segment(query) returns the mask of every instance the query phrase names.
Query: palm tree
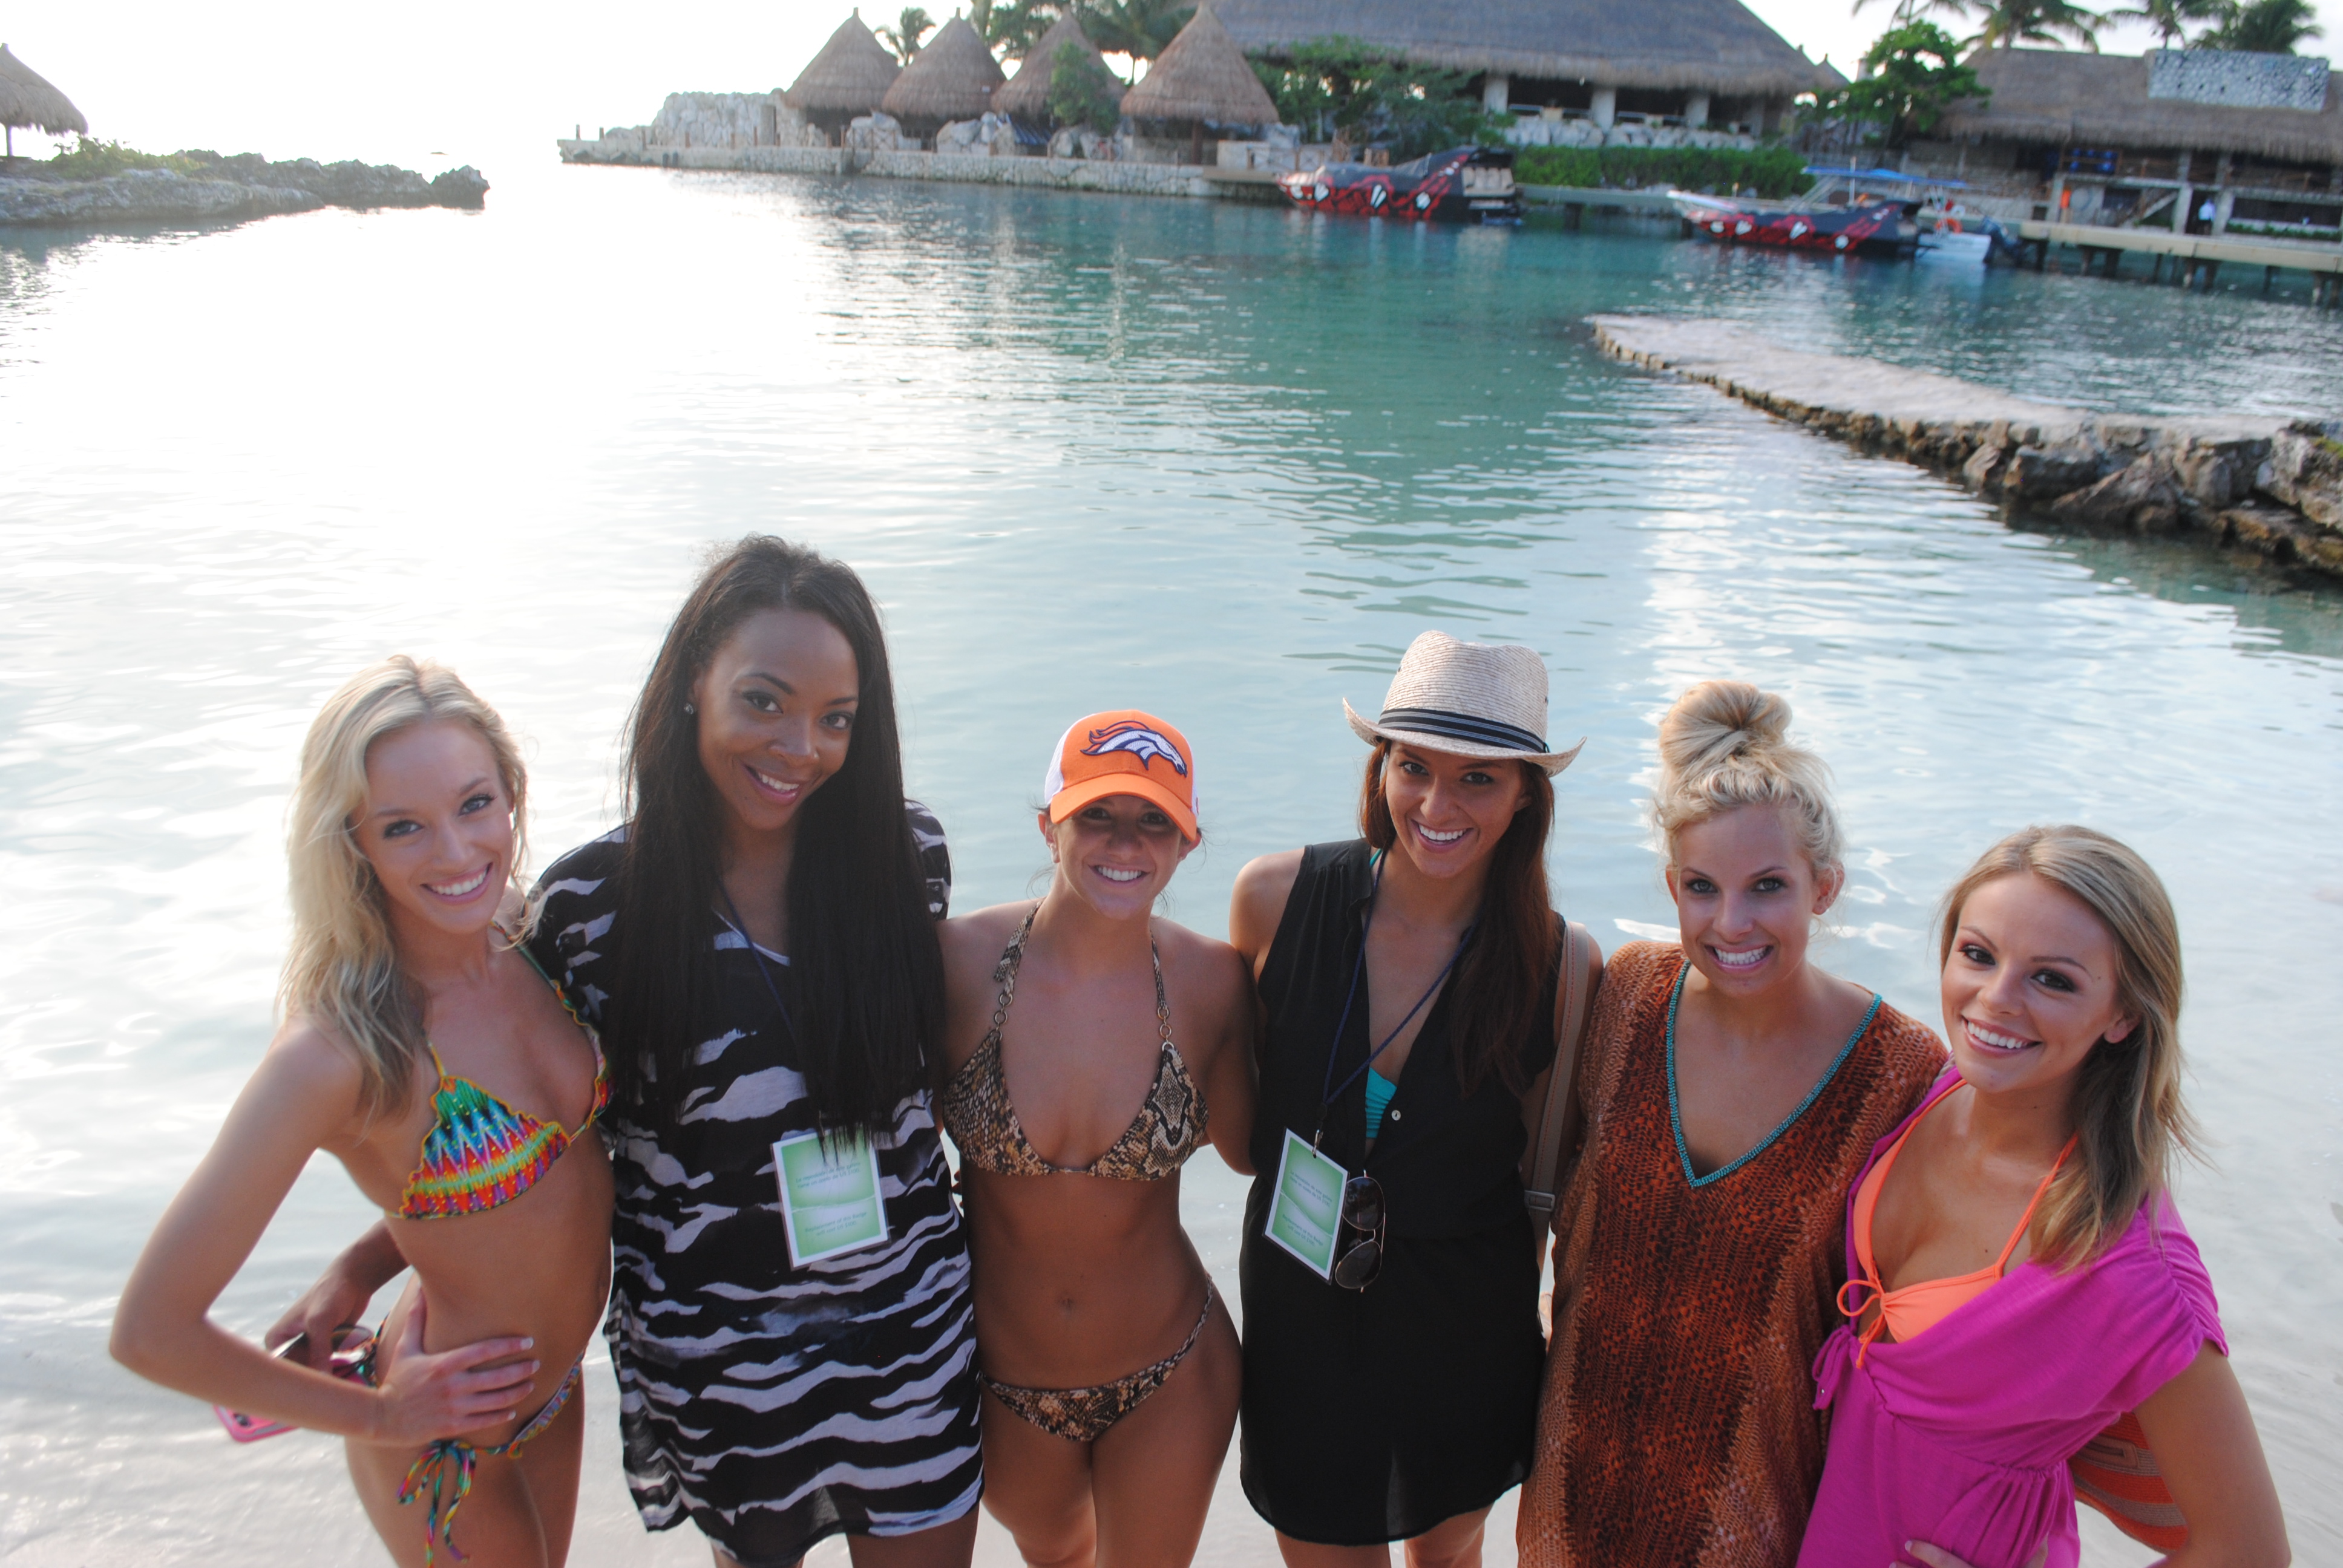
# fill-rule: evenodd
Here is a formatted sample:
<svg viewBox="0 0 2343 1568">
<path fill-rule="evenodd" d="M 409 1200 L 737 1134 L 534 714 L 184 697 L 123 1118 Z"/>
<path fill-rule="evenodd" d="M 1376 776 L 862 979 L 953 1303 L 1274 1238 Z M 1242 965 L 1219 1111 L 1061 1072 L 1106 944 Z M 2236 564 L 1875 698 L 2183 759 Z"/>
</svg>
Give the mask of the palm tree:
<svg viewBox="0 0 2343 1568">
<path fill-rule="evenodd" d="M 1102 54 L 1126 54 L 1136 59 L 1152 60 L 1170 44 L 1194 14 L 1194 0 L 1095 0 L 1077 11 L 1085 32 Z"/>
<path fill-rule="evenodd" d="M 2068 0 L 1991 0 L 1990 8 L 1985 12 L 1980 31 L 1966 43 L 1987 48 L 2009 48 L 2020 44 L 2035 43 L 2064 47 L 2063 35 L 2095 53 L 2097 49 L 2097 33 L 2106 18 Z"/>
<path fill-rule="evenodd" d="M 902 10 L 895 25 L 876 28 L 876 35 L 903 65 L 909 65 L 920 50 L 924 35 L 936 25 L 923 7 L 912 5 Z"/>
<path fill-rule="evenodd" d="M 1897 0 L 1890 20 L 1890 29 L 1909 25 L 1923 19 L 1930 12 L 1940 13 L 1957 20 L 1967 20 L 1976 0 Z M 1872 0 L 1855 0 L 1852 13 L 1859 15 Z"/>
<path fill-rule="evenodd" d="M 2308 0 L 2228 0 L 2219 5 L 2220 25 L 2199 37 L 2199 47 L 2290 55 L 2302 41 L 2321 36 L 2323 32 Z"/>
<path fill-rule="evenodd" d="M 2192 22 L 2214 21 L 2222 18 L 2226 11 L 2225 0 L 2139 0 L 2132 6 L 2107 13 L 2107 21 L 2138 20 L 2146 23 L 2156 32 L 2161 47 L 2187 46 L 2186 25 Z"/>
</svg>

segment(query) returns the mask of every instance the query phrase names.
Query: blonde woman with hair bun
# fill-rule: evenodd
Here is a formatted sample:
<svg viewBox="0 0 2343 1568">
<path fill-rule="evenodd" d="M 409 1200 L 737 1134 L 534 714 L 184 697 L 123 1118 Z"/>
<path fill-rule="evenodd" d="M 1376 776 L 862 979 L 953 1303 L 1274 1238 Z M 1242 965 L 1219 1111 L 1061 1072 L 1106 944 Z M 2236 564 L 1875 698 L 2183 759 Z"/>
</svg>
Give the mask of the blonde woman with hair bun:
<svg viewBox="0 0 2343 1568">
<path fill-rule="evenodd" d="M 1946 896 L 1940 919 L 1941 1002 L 1954 1061 L 1918 1110 L 1882 1142 L 1856 1182 L 1847 1218 L 1845 1315 L 1816 1368 L 1833 1423 L 1830 1452 L 1800 1568 L 1865 1568 L 1907 1558 L 1936 1568 L 2075 1567 L 2081 1554 L 2075 1506 L 2079 1494 L 2173 1565 L 2283 1568 L 2290 1558 L 2282 1515 L 2251 1415 L 2232 1370 L 2208 1275 L 2167 1191 L 2170 1165 L 2194 1137 L 2180 1090 L 2181 950 L 2177 919 L 2160 879 L 2125 844 L 2083 827 L 2024 829 L 1988 849 Z"/>
<path fill-rule="evenodd" d="M 1844 889 L 1844 839 L 1823 761 L 1789 739 L 1790 704 L 1745 682 L 1715 680 L 1684 692 L 1659 725 L 1660 771 L 1651 807 L 1680 940 L 1626 943 L 1610 960 L 1577 1068 L 1584 1142 L 1554 1214 L 1556 1256 L 1551 1341 L 1534 1464 L 1517 1515 L 1521 1562 L 1537 1568 L 1634 1563 L 1783 1568 L 1794 1563 L 1823 1468 L 1824 1435 L 1810 1366 L 1836 1320 L 1842 1216 L 1849 1185 L 1876 1141 L 1913 1109 L 1945 1060 L 1935 1035 L 1870 992 L 1809 962 L 1809 937 Z"/>
<path fill-rule="evenodd" d="M 298 1425 L 342 1435 L 355 1487 L 374 1527 L 401 1568 L 431 1563 L 443 1550 L 482 1568 L 554 1568 L 565 1560 L 575 1511 L 583 1419 L 578 1360 L 599 1319 L 609 1277 L 612 1178 L 598 1124 L 608 1082 L 597 1042 L 521 948 L 526 916 L 518 889 L 527 784 L 518 751 L 502 720 L 443 665 L 397 657 L 359 672 L 328 699 L 304 742 L 288 834 L 294 929 L 280 997 L 285 1020 L 206 1155 L 164 1216 L 123 1292 L 112 1335 L 114 1357 L 144 1377 L 218 1405 L 231 1435 L 250 1442 Z M 267 1333 L 264 1349 L 216 1327 L 207 1315 L 317 1150 L 333 1153 L 386 1218 Z M 375 1291 L 411 1264 L 416 1271 L 377 1336 L 354 1326 Z"/>
</svg>

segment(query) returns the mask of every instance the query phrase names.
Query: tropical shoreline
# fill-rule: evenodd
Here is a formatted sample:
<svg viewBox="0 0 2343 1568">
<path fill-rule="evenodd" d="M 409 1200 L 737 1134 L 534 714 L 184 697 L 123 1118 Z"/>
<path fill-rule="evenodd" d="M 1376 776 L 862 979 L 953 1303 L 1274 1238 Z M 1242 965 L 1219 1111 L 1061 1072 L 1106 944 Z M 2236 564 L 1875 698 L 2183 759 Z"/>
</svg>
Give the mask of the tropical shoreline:
<svg viewBox="0 0 2343 1568">
<path fill-rule="evenodd" d="M 86 177 L 62 176 L 30 159 L 14 159 L 0 166 L 0 226 L 81 226 L 180 221 L 234 221 L 332 206 L 357 209 L 437 206 L 473 210 L 484 206 L 488 182 L 468 164 L 427 179 L 415 170 L 349 160 L 327 164 L 306 158 L 273 162 L 253 153 L 224 156 L 208 151 L 187 151 L 142 161 L 148 165 Z"/>
</svg>

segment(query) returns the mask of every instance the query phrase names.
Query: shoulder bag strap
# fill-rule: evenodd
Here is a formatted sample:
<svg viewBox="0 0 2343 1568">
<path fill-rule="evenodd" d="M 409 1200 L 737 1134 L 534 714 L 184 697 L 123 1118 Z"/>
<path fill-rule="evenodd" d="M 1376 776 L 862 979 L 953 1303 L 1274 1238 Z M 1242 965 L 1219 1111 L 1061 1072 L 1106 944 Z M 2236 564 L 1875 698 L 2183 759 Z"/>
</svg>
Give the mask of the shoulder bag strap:
<svg viewBox="0 0 2343 1568">
<path fill-rule="evenodd" d="M 1571 1141 L 1579 1108 L 1574 1087 L 1593 987 L 1588 975 L 1592 940 L 1581 923 L 1566 921 L 1562 1021 L 1528 1180 L 1524 1185 L 1525 1205 L 1538 1222 L 1541 1238 L 1551 1220 L 1562 1181 L 1563 1157 Z"/>
</svg>

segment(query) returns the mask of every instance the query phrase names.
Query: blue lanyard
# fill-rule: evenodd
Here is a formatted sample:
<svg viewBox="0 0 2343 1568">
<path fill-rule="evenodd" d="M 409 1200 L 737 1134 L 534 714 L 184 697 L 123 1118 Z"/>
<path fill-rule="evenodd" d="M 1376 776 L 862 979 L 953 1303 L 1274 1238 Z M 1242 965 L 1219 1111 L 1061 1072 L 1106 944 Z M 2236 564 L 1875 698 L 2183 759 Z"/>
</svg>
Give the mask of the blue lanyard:
<svg viewBox="0 0 2343 1568">
<path fill-rule="evenodd" d="M 763 950 L 759 948 L 719 877 L 718 890 L 724 900 L 731 926 L 746 945 L 759 976 L 763 980 L 785 1028 L 794 1034 L 794 1028 L 781 997 L 769 971 Z"/>
<path fill-rule="evenodd" d="M 1339 1085 L 1333 1082 L 1334 1068 L 1339 1058 L 1340 1043 L 1353 1010 L 1363 969 L 1383 867 L 1382 851 L 1378 851 L 1367 913 L 1363 926 L 1361 944 L 1343 1008 L 1330 1050 L 1317 1134 L 1313 1134 L 1312 1148 L 1317 1148 L 1322 1133 L 1326 1111 L 1368 1070 L 1429 1001 L 1458 963 L 1477 926 L 1477 919 L 1466 927 L 1452 957 L 1398 1024 Z"/>
</svg>

